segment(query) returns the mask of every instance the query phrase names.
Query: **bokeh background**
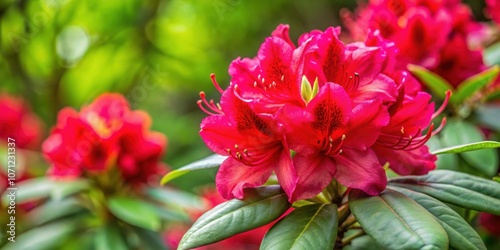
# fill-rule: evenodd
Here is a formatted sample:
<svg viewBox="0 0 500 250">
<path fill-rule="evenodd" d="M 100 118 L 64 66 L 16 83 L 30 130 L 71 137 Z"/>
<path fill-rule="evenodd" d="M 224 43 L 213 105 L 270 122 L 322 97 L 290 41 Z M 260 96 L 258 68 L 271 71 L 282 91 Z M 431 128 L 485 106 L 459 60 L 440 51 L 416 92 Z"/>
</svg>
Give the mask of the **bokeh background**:
<svg viewBox="0 0 500 250">
<path fill-rule="evenodd" d="M 153 119 L 153 130 L 165 133 L 169 139 L 168 150 L 164 160 L 172 169 L 209 154 L 198 134 L 200 121 L 205 115 L 196 105 L 199 91 L 206 91 L 209 98 L 219 98 L 208 75 L 215 73 L 221 86 L 228 86 L 227 68 L 230 62 L 238 57 L 253 57 L 266 36 L 280 23 L 291 24 L 291 35 L 296 38 L 307 30 L 320 29 L 339 24 L 338 13 L 342 7 L 354 7 L 355 1 L 316 1 L 312 2 L 279 0 L 268 3 L 257 1 L 231 0 L 196 0 L 153 1 L 131 0 L 108 1 L 28 0 L 24 1 L 3 1 L 0 7 L 2 58 L 0 62 L 0 73 L 1 91 L 22 97 L 30 103 L 34 112 L 40 116 L 46 124 L 46 135 L 56 120 L 57 111 L 66 106 L 79 108 L 104 92 L 119 92 L 126 96 L 133 107 L 147 111 Z M 175 184 L 187 189 L 213 181 L 213 173 L 201 173 L 177 180 Z"/>
<path fill-rule="evenodd" d="M 69 106 L 78 109 L 102 93 L 111 92 L 123 93 L 134 109 L 141 109 L 149 113 L 153 121 L 152 130 L 164 133 L 169 141 L 163 162 L 173 169 L 211 154 L 199 136 L 199 125 L 205 115 L 196 104 L 199 91 L 205 91 L 209 99 L 218 99 L 218 94 L 211 82 L 209 75 L 214 72 L 223 88 L 229 84 L 227 69 L 231 61 L 238 57 L 254 57 L 265 38 L 281 23 L 290 24 L 292 41 L 306 31 L 341 25 L 338 14 L 342 8 L 354 9 L 358 2 L 351 0 L 290 1 L 286 0 L 264 1 L 236 0 L 90 0 L 83 1 L 67 0 L 0 0 L 0 92 L 23 98 L 44 122 L 44 138 L 48 135 L 51 127 L 56 123 L 57 113 L 61 108 Z M 175 180 L 172 185 L 191 193 L 214 180 L 215 172 L 211 170 L 193 173 Z M 29 156 L 38 159 L 28 168 L 35 174 L 44 174 L 49 164 L 34 152 Z M 484 1 L 466 0 L 471 7 L 477 20 L 484 21 Z"/>
<path fill-rule="evenodd" d="M 79 108 L 104 92 L 118 92 L 125 95 L 133 107 L 147 111 L 153 119 L 153 130 L 165 133 L 170 141 L 164 161 L 173 168 L 210 154 L 198 135 L 200 121 L 205 116 L 196 105 L 199 90 L 206 91 L 209 98 L 219 98 L 208 76 L 213 72 L 222 86 L 228 85 L 227 69 L 230 62 L 238 57 L 253 57 L 266 36 L 280 23 L 290 24 L 292 40 L 306 31 L 340 25 L 339 12 L 341 8 L 354 9 L 357 1 L 347 0 L 296 1 L 278 0 L 272 2 L 237 0 L 122 0 L 104 1 L 92 0 L 82 1 L 60 0 L 4 0 L 0 2 L 1 46 L 0 73 L 0 91 L 23 97 L 46 124 L 45 135 L 55 123 L 57 112 L 62 108 L 68 106 Z M 189 180 L 179 179 L 174 183 L 186 189 L 212 181 L 213 174 L 200 173 L 188 176 Z M 478 20 L 483 20 L 483 1 L 470 1 Z"/>
</svg>

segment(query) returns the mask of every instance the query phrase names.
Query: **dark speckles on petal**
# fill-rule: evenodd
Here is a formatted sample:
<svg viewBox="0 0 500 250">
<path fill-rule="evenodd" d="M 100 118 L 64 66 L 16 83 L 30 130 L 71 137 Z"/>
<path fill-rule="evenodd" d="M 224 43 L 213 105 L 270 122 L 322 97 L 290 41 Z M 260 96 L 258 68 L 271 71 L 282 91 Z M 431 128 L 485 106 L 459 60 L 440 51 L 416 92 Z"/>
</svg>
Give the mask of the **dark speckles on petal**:
<svg viewBox="0 0 500 250">
<path fill-rule="evenodd" d="M 342 111 L 339 107 L 333 106 L 327 102 L 323 102 L 318 104 L 314 110 L 314 115 L 316 119 L 315 126 L 319 130 L 332 132 L 332 131 L 341 126 L 344 119 Z"/>
</svg>

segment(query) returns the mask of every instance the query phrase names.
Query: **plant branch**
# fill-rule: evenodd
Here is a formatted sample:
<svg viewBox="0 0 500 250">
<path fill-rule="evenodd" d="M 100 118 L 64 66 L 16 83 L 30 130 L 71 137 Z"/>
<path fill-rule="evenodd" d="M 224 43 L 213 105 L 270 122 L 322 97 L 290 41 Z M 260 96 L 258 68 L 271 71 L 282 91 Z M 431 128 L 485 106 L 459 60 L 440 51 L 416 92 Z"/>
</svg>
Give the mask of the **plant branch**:
<svg viewBox="0 0 500 250">
<path fill-rule="evenodd" d="M 362 236 L 366 234 L 365 231 L 362 230 L 342 240 L 342 246 L 346 246 L 350 244 L 352 241 L 353 240 L 358 237 Z"/>
</svg>

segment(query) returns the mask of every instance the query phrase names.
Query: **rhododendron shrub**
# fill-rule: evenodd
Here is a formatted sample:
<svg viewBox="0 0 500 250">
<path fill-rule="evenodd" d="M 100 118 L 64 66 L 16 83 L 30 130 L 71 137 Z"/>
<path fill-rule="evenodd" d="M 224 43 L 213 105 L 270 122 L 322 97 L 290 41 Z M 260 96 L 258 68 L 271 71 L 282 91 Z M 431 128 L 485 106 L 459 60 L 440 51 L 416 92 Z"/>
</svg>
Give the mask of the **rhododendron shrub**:
<svg viewBox="0 0 500 250">
<path fill-rule="evenodd" d="M 121 94 L 103 94 L 78 111 L 72 108 L 65 108 L 60 111 L 56 123 L 42 147 L 43 154 L 50 165 L 46 176 L 21 181 L 19 174 L 18 190 L 22 190 L 16 198 L 18 204 L 36 200 L 37 204 L 24 216 L 28 222 L 18 229 L 19 240 L 6 245 L 7 249 L 31 244 L 31 235 L 53 230 L 59 233 L 58 238 L 44 245 L 56 250 L 67 242 L 78 238 L 91 239 L 90 249 L 163 249 L 160 233 L 169 221 L 179 221 L 186 217 L 183 211 L 185 204 L 177 204 L 175 198 L 187 195 L 182 192 L 158 187 L 159 176 L 167 170 L 161 160 L 166 148 L 166 135 L 151 130 L 152 121 L 146 111 L 132 110 L 127 100 Z M 72 248 L 80 248 L 78 241 Z M 134 241 L 126 240 L 133 237 Z"/>
<path fill-rule="evenodd" d="M 354 39 L 361 40 L 366 38 L 371 30 L 379 30 L 383 37 L 394 42 L 399 51 L 398 58 L 398 67 L 405 70 L 407 64 L 415 64 L 426 68 L 438 74 L 449 82 L 453 86 L 457 86 L 467 78 L 481 72 L 487 68 L 483 61 L 480 45 L 485 36 L 485 27 L 474 20 L 471 9 L 459 1 L 451 0 L 438 1 L 428 0 L 371 0 L 366 4 L 360 5 L 355 12 L 343 11 L 344 22 Z"/>
<path fill-rule="evenodd" d="M 436 154 L 450 154 L 500 146 L 498 142 L 480 142 L 431 151 L 426 143 L 445 126 L 446 119 L 440 116 L 451 97 L 450 91 L 442 90 L 443 102 L 438 109 L 432 100 L 431 95 L 421 90 L 420 83 L 401 67 L 401 49 L 393 42 L 384 38 L 380 30 L 368 33 L 363 42 L 345 43 L 339 40 L 340 29 L 331 27 L 323 31 L 315 30 L 301 35 L 296 43 L 288 36 L 288 25 L 279 25 L 265 41 L 254 58 L 237 58 L 229 66 L 230 82 L 226 89 L 219 85 L 212 74 L 212 80 L 220 95 L 220 101 L 208 100 L 204 92 L 200 93 L 199 107 L 210 116 L 202 120 L 200 134 L 207 146 L 218 155 L 199 160 L 164 176 L 162 184 L 195 170 L 219 167 L 215 180 L 217 189 L 223 198 L 230 199 L 202 215 L 185 234 L 179 244 L 179 249 L 189 249 L 213 243 L 270 223 L 280 217 L 292 206 L 294 211 L 283 217 L 269 229 L 260 245 L 260 249 L 341 249 L 351 244 L 358 245 L 362 242 L 381 246 L 385 249 L 412 249 L 431 248 L 486 249 L 479 236 L 463 218 L 446 204 L 451 204 L 468 209 L 500 214 L 500 183 L 452 171 L 436 170 Z M 467 190 L 467 197 L 455 190 Z"/>
</svg>

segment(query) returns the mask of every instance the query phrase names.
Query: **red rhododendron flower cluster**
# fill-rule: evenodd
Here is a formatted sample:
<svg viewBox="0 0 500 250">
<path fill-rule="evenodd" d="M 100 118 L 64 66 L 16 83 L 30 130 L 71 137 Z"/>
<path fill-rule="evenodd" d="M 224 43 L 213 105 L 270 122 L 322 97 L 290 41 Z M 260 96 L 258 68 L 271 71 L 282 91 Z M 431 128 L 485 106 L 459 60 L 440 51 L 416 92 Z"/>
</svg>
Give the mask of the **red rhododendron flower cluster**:
<svg viewBox="0 0 500 250">
<path fill-rule="evenodd" d="M 71 108 L 66 108 L 60 111 L 57 123 L 50 136 L 43 144 L 43 153 L 52 164 L 49 174 L 54 176 L 65 177 L 75 177 L 84 174 L 102 173 L 116 166 L 119 170 L 123 179 L 129 183 L 138 183 L 145 182 L 153 175 L 164 172 L 159 162 L 166 145 L 166 138 L 160 133 L 149 131 L 151 123 L 149 115 L 144 112 L 130 109 L 129 104 L 123 96 L 116 94 L 104 94 L 99 97 L 90 105 L 85 107 L 79 112 Z"/>
<path fill-rule="evenodd" d="M 20 99 L 9 96 L 5 94 L 0 94 L 0 139 L 7 141 L 8 137 L 15 140 L 16 147 L 21 148 L 33 148 L 38 146 L 41 136 L 42 124 L 38 117 L 31 112 L 29 107 Z"/>
<path fill-rule="evenodd" d="M 482 227 L 490 234 L 497 237 L 500 237 L 500 216 L 487 213 L 480 213 L 478 217 L 479 217 L 479 222 Z"/>
<path fill-rule="evenodd" d="M 238 234 L 224 240 L 208 245 L 197 248 L 195 250 L 201 250 L 240 249 L 258 249 L 265 234 L 279 219 L 274 220 L 276 221 L 263 226 Z M 203 192 L 202 199 L 204 206 L 203 211 L 199 210 L 193 210 L 190 214 L 191 219 L 196 220 L 205 212 L 228 200 L 221 197 L 219 193 L 212 189 L 208 189 Z M 188 226 L 176 225 L 166 232 L 164 240 L 167 246 L 171 248 L 176 249 L 186 231 L 188 230 Z M 279 218 L 283 217 L 293 210 L 290 208 L 285 214 Z"/>
<path fill-rule="evenodd" d="M 389 163 L 391 168 L 399 174 L 424 174 L 435 168 L 435 158 L 424 144 L 435 131 L 430 122 L 435 115 L 431 96 L 419 90 L 419 84 L 404 71 L 395 70 L 397 51 L 393 44 L 385 41 L 378 33 L 370 34 L 366 42 L 343 44 L 338 37 L 340 28 L 329 28 L 323 32 L 315 30 L 300 37 L 297 46 L 289 39 L 288 26 L 280 25 L 262 45 L 256 58 L 235 59 L 230 65 L 231 85 L 223 91 L 213 78 L 214 84 L 222 95 L 220 103 L 208 102 L 203 91 L 198 106 L 211 115 L 202 121 L 200 134 L 209 148 L 218 154 L 230 156 L 221 165 L 216 178 L 217 188 L 224 198 L 242 198 L 244 188 L 259 186 L 265 183 L 273 171 L 291 201 L 310 198 L 322 191 L 334 178 L 345 186 L 362 190 L 371 195 L 377 195 L 386 188 L 387 180 L 383 165 Z M 427 133 L 421 133 L 429 126 Z M 294 152 L 293 158 L 289 150 Z"/>
<path fill-rule="evenodd" d="M 500 24 L 500 1 L 496 0 L 486 0 L 486 4 L 487 8 L 486 10 L 487 14 L 491 17 L 492 20 L 498 24 Z"/>
<path fill-rule="evenodd" d="M 370 0 L 368 4 L 360 6 L 354 14 L 347 11 L 343 12 L 344 22 L 355 39 L 362 40 L 366 38 L 370 30 L 379 30 L 382 36 L 395 42 L 396 46 L 399 50 L 398 59 L 399 68 L 404 69 L 409 63 L 423 66 L 437 73 L 450 82 L 454 87 L 467 78 L 486 69 L 480 49 L 471 47 L 480 43 L 484 32 L 484 27 L 479 23 L 474 21 L 470 8 L 458 0 Z"/>
</svg>

